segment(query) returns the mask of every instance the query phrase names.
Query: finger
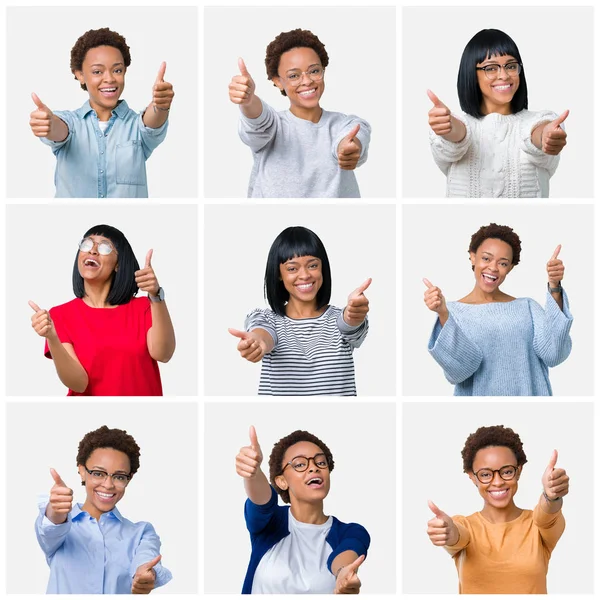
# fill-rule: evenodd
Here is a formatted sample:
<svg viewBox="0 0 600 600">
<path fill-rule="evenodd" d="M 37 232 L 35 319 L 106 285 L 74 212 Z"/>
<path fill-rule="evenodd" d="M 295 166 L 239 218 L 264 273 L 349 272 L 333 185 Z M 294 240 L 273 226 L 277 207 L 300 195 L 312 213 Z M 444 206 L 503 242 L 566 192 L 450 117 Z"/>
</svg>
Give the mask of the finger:
<svg viewBox="0 0 600 600">
<path fill-rule="evenodd" d="M 151 267 L 151 262 L 153 251 L 153 249 L 150 249 L 147 254 L 145 260 L 145 268 L 147 268 Z"/>
<path fill-rule="evenodd" d="M 426 278 L 423 278 L 423 283 L 428 287 L 426 288 L 430 289 L 434 287 L 432 283 Z"/>
<path fill-rule="evenodd" d="M 68 487 L 66 484 L 62 479 L 55 469 L 51 468 L 50 467 L 50 472 L 53 479 L 56 484 L 64 487 Z"/>
<path fill-rule="evenodd" d="M 47 108 L 46 106 L 41 100 L 35 93 L 32 93 L 31 96 L 33 101 L 38 108 L 41 109 Z"/>
<path fill-rule="evenodd" d="M 558 457 L 558 453 L 556 449 L 553 452 L 547 468 L 547 470 L 552 471 L 556 465 Z"/>
<path fill-rule="evenodd" d="M 434 106 L 441 108 L 447 108 L 445 104 L 430 90 L 428 88 L 427 93 L 427 94 Z"/>
<path fill-rule="evenodd" d="M 428 500 L 428 505 L 431 511 L 439 518 L 443 520 L 447 519 L 448 515 L 438 508 L 437 505 L 430 500 Z"/>
<path fill-rule="evenodd" d="M 155 83 L 157 84 L 162 82 L 164 81 L 164 77 L 166 70 L 166 62 L 163 61 L 160 66 L 159 69 Z"/>
<path fill-rule="evenodd" d="M 238 67 L 241 75 L 246 77 L 250 77 L 250 75 L 246 67 L 244 60 L 240 57 L 239 59 L 238 57 Z"/>
<path fill-rule="evenodd" d="M 244 331 L 237 330 L 232 328 L 228 328 L 228 332 L 235 337 L 237 337 L 243 340 L 245 340 L 249 339 L 249 333 Z"/>
<path fill-rule="evenodd" d="M 551 260 L 555 260 L 557 259 L 562 247 L 560 243 L 556 248 L 551 258 Z"/>
<path fill-rule="evenodd" d="M 254 450 L 258 450 L 260 448 L 255 427 L 254 426 L 250 426 L 249 430 L 249 434 L 251 445 Z"/>
<path fill-rule="evenodd" d="M 348 142 L 352 142 L 354 138 L 357 134 L 360 129 L 360 124 L 357 124 L 350 132 L 346 137 Z"/>
<path fill-rule="evenodd" d="M 30 300 L 31 301 L 28 301 L 29 306 L 36 312 L 38 312 L 42 310 L 36 303 Z"/>
<path fill-rule="evenodd" d="M 554 121 L 553 122 L 554 127 L 559 127 L 566 119 L 569 115 L 570 111 L 566 110 Z"/>
<path fill-rule="evenodd" d="M 159 555 L 155 557 L 155 558 L 140 566 L 139 568 L 143 570 L 149 571 L 155 567 L 160 561 L 161 560 L 161 556 L 159 553 Z"/>
<path fill-rule="evenodd" d="M 352 563 L 349 566 L 351 570 L 356 572 L 360 566 L 365 561 L 366 557 L 366 555 L 361 555 Z"/>
</svg>

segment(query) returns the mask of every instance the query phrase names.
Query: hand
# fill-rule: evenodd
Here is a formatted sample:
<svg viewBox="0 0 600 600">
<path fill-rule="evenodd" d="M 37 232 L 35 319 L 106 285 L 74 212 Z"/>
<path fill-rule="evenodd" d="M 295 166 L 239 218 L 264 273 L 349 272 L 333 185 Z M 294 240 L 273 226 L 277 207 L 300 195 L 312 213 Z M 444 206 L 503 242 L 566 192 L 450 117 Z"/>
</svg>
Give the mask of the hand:
<svg viewBox="0 0 600 600">
<path fill-rule="evenodd" d="M 542 483 L 545 494 L 551 500 L 564 497 L 568 494 L 569 488 L 569 478 L 564 469 L 559 469 L 555 468 L 557 462 L 558 456 L 557 450 L 554 450 L 549 463 L 542 478 Z"/>
<path fill-rule="evenodd" d="M 229 333 L 235 337 L 240 338 L 237 348 L 242 358 L 254 363 L 260 362 L 266 353 L 266 347 L 262 341 L 253 337 L 251 332 L 242 331 L 230 328 L 228 328 Z"/>
<path fill-rule="evenodd" d="M 55 524 L 60 524 L 66 522 L 68 515 L 72 510 L 73 490 L 66 485 L 58 473 L 51 467 L 50 472 L 53 479 L 54 483 L 50 491 L 50 498 L 46 510 L 46 517 Z"/>
<path fill-rule="evenodd" d="M 174 93 L 172 84 L 164 81 L 164 78 L 166 70 L 166 62 L 162 62 L 157 75 L 153 88 L 153 96 L 152 103 L 157 110 L 168 111 L 170 108 L 174 97 Z"/>
<path fill-rule="evenodd" d="M 358 576 L 358 569 L 365 559 L 365 555 L 361 555 L 352 563 L 340 569 L 336 577 L 336 586 L 334 592 L 336 594 L 357 594 L 360 592 L 361 582 Z"/>
<path fill-rule="evenodd" d="M 251 103 L 254 95 L 256 87 L 254 82 L 248 71 L 242 58 L 238 58 L 238 66 L 240 74 L 233 77 L 229 85 L 229 96 L 232 103 L 243 105 L 247 105 Z"/>
<path fill-rule="evenodd" d="M 151 248 L 146 255 L 144 268 L 135 272 L 135 281 L 141 291 L 147 292 L 149 296 L 157 297 L 160 287 L 153 269 L 151 265 L 153 251 Z"/>
<path fill-rule="evenodd" d="M 249 479 L 255 478 L 260 469 L 261 464 L 263 459 L 263 455 L 259 444 L 254 426 L 251 426 L 249 432 L 250 442 L 250 446 L 246 446 L 242 447 L 236 457 L 236 470 L 237 474 L 244 478 Z"/>
<path fill-rule="evenodd" d="M 154 589 L 156 580 L 156 575 L 154 568 L 161 559 L 161 555 L 159 555 L 150 561 L 139 566 L 133 578 L 131 592 L 133 594 L 149 594 Z"/>
<path fill-rule="evenodd" d="M 50 135 L 53 113 L 39 98 L 34 92 L 31 96 L 37 108 L 30 115 L 30 126 L 32 131 L 35 136 L 44 138 Z"/>
<path fill-rule="evenodd" d="M 561 245 L 558 245 L 553 254 L 550 260 L 548 261 L 547 266 L 548 281 L 551 287 L 556 288 L 564 277 L 564 273 L 565 269 L 562 260 L 558 259 L 558 256 L 561 250 Z"/>
<path fill-rule="evenodd" d="M 357 124 L 350 132 L 349 134 L 342 139 L 338 145 L 338 164 L 341 169 L 346 170 L 354 170 L 356 167 L 361 155 L 362 145 L 360 141 L 356 136 L 360 128 L 360 124 Z"/>
<path fill-rule="evenodd" d="M 432 102 L 433 106 L 428 113 L 428 122 L 433 132 L 440 136 L 445 136 L 452 133 L 452 119 L 450 110 L 431 90 L 427 90 L 427 95 Z"/>
<path fill-rule="evenodd" d="M 372 280 L 370 277 L 360 286 L 351 293 L 348 297 L 348 301 L 343 313 L 343 319 L 350 327 L 357 327 L 363 323 L 367 314 L 369 311 L 369 302 L 363 292 L 371 285 Z"/>
<path fill-rule="evenodd" d="M 56 331 L 52 320 L 48 311 L 40 308 L 34 301 L 28 301 L 29 306 L 35 311 L 35 314 L 31 317 L 32 325 L 37 334 L 48 339 L 57 337 Z"/>
<path fill-rule="evenodd" d="M 451 518 L 437 507 L 433 502 L 429 500 L 428 505 L 431 511 L 434 513 L 435 517 L 428 521 L 427 533 L 432 543 L 437 546 L 452 546 L 458 543 L 460 535 L 458 529 Z"/>
<path fill-rule="evenodd" d="M 549 155 L 558 155 L 562 150 L 566 144 L 567 132 L 559 126 L 565 121 L 569 114 L 569 110 L 568 109 L 555 120 L 546 124 L 542 130 L 541 139 L 541 148 L 543 152 Z"/>
<path fill-rule="evenodd" d="M 428 279 L 424 278 L 423 281 L 427 288 L 424 294 L 424 301 L 429 310 L 436 312 L 441 316 L 447 316 L 448 312 L 445 299 L 440 289 L 432 284 Z"/>
</svg>

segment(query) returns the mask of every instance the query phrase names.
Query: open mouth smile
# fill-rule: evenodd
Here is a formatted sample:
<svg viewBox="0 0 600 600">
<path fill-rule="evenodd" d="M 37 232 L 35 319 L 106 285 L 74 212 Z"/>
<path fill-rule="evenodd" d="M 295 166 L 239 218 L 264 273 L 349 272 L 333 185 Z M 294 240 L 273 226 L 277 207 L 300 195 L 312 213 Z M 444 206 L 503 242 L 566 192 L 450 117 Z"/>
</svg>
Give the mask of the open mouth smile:
<svg viewBox="0 0 600 600">
<path fill-rule="evenodd" d="M 298 291 L 303 293 L 307 293 L 312 291 L 314 287 L 314 282 L 310 282 L 312 283 L 298 284 L 297 283 L 295 287 L 299 290 Z"/>
<path fill-rule="evenodd" d="M 319 489 L 324 486 L 323 479 L 320 477 L 314 477 L 310 479 L 305 483 L 312 489 Z"/>
<path fill-rule="evenodd" d="M 118 88 L 116 87 L 106 87 L 104 88 L 99 88 L 99 91 L 103 96 L 108 97 L 113 97 L 117 94 Z"/>
<path fill-rule="evenodd" d="M 513 84 L 500 84 L 502 85 L 498 85 L 492 86 L 492 89 L 497 92 L 504 92 L 511 91 L 513 87 Z"/>
<path fill-rule="evenodd" d="M 95 490 L 94 494 L 99 498 L 101 502 L 112 502 L 112 501 L 116 495 L 115 493 L 109 494 L 111 493 L 106 493 Z"/>
<path fill-rule="evenodd" d="M 100 268 L 100 263 L 94 259 L 90 258 L 89 258 L 84 261 L 84 265 L 85 267 L 96 268 Z"/>
<path fill-rule="evenodd" d="M 313 89 L 306 90 L 299 92 L 297 94 L 303 98 L 311 98 L 317 95 L 317 88 L 311 88 Z"/>
<path fill-rule="evenodd" d="M 482 273 L 482 277 L 484 281 L 484 282 L 489 283 L 491 284 L 496 282 L 498 278 L 499 277 L 486 273 Z"/>
<path fill-rule="evenodd" d="M 492 498 L 497 499 L 503 499 L 507 497 L 509 491 L 507 487 L 506 489 L 498 490 L 491 490 L 487 492 L 489 493 Z"/>
</svg>

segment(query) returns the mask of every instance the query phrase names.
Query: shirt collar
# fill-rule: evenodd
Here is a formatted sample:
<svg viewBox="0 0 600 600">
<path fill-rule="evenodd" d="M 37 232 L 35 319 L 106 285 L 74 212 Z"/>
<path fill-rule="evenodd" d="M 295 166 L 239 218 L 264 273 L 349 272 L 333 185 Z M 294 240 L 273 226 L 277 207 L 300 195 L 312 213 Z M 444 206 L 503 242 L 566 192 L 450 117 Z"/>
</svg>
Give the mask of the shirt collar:
<svg viewBox="0 0 600 600">
<path fill-rule="evenodd" d="M 118 104 L 113 111 L 113 114 L 116 114 L 120 118 L 124 118 L 127 114 L 129 112 L 129 108 L 125 100 L 120 100 Z M 93 110 L 88 99 L 76 112 L 79 118 L 83 119 L 91 112 L 93 112 Z"/>
<path fill-rule="evenodd" d="M 72 521 L 83 518 L 81 515 L 85 515 L 90 516 L 87 512 L 82 510 L 81 505 L 77 503 L 72 509 L 70 515 Z M 121 514 L 116 506 L 112 510 L 104 514 L 112 515 L 120 521 L 123 522 L 124 520 Z"/>
</svg>

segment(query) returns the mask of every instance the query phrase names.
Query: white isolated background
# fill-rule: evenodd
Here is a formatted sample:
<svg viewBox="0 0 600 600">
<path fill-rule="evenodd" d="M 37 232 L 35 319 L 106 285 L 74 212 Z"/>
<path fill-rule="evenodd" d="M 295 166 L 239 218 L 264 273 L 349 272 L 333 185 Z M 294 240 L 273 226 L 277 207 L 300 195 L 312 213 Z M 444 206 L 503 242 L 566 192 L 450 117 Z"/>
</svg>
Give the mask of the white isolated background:
<svg viewBox="0 0 600 600">
<path fill-rule="evenodd" d="M 403 143 L 403 196 L 408 197 L 445 197 L 446 177 L 435 164 L 431 155 L 427 112 L 433 107 L 425 91 L 430 88 L 456 115 L 461 113 L 456 84 L 461 57 L 466 44 L 478 31 L 488 28 L 501 29 L 514 40 L 521 54 L 527 81 L 530 111 L 551 110 L 558 114 L 571 109 L 565 124 L 569 142 L 561 154 L 559 167 L 550 181 L 550 197 L 560 198 L 591 197 L 593 193 L 594 169 L 593 151 L 594 103 L 593 8 L 577 6 L 505 6 L 469 6 L 404 7 L 402 15 L 403 89 L 402 139 Z"/>
<path fill-rule="evenodd" d="M 6 510 L 10 517 L 6 522 L 7 547 L 17 551 L 7 552 L 7 593 L 45 594 L 50 571 L 35 535 L 34 524 L 39 512 L 37 506 L 38 497 L 48 495 L 53 484 L 49 469 L 54 467 L 74 493 L 74 503 L 85 503 L 85 490 L 81 486 L 76 461 L 79 442 L 86 433 L 104 425 L 125 430 L 134 437 L 141 450 L 140 468 L 131 481 L 118 507 L 124 517 L 134 522 L 147 521 L 153 525 L 161 539 L 163 563 L 173 574 L 172 581 L 151 593 L 197 593 L 198 541 L 197 537 L 198 519 L 198 412 L 195 403 L 160 402 L 144 403 L 103 402 L 99 403 L 78 401 L 57 403 L 8 403 L 6 409 L 7 422 L 6 433 L 7 448 L 6 479 L 11 492 L 6 499 Z"/>
<path fill-rule="evenodd" d="M 6 260 L 7 288 L 12 292 L 6 296 L 7 332 L 7 369 L 6 388 L 8 396 L 47 396 L 66 395 L 67 390 L 59 380 L 53 362 L 43 355 L 44 340 L 33 331 L 30 320 L 33 313 L 27 302 L 33 299 L 41 308 L 48 309 L 73 300 L 72 269 L 81 236 L 92 226 L 105 223 L 121 230 L 129 241 L 142 269 L 148 249 L 153 249 L 152 266 L 165 293 L 165 299 L 174 325 L 177 347 L 171 360 L 167 364 L 159 363 L 164 395 L 196 395 L 198 354 L 196 293 L 198 277 L 196 268 L 189 269 L 183 265 L 196 264 L 198 236 L 197 207 L 190 205 L 160 205 L 100 204 L 7 205 Z M 139 291 L 138 298 L 146 295 Z"/>
<path fill-rule="evenodd" d="M 396 486 L 394 465 L 396 441 L 396 408 L 394 403 L 330 402 L 308 402 L 287 404 L 285 412 L 275 403 L 207 403 L 205 407 L 204 453 L 205 487 L 204 510 L 205 578 L 204 593 L 240 594 L 251 551 L 250 538 L 244 521 L 244 505 L 246 498 L 242 478 L 235 472 L 235 457 L 241 447 L 249 445 L 249 426 L 254 424 L 264 457 L 262 468 L 268 479 L 268 460 L 274 444 L 295 430 L 306 430 L 320 438 L 331 450 L 335 464 L 331 477 L 331 490 L 324 504 L 325 514 L 335 516 L 344 523 L 356 522 L 364 526 L 372 538 L 366 561 L 359 571 L 362 584 L 361 593 L 394 594 L 396 578 Z M 377 426 L 364 427 L 369 422 Z"/>
<path fill-rule="evenodd" d="M 270 204 L 248 205 L 206 205 L 204 215 L 205 233 L 205 274 L 204 321 L 205 367 L 204 372 L 205 394 L 209 396 L 257 395 L 261 366 L 242 359 L 236 349 L 239 340 L 227 332 L 228 327 L 243 330 L 245 318 L 254 308 L 268 308 L 263 292 L 265 270 L 269 249 L 279 233 L 288 227 L 300 225 L 309 228 L 319 236 L 328 254 L 332 276 L 332 292 L 330 304 L 341 308 L 345 307 L 348 295 L 371 276 L 373 281 L 365 293 L 370 303 L 368 335 L 361 346 L 354 351 L 357 394 L 361 396 L 395 395 L 395 325 L 396 321 L 395 298 L 395 205 L 317 205 L 304 203 L 282 205 Z"/>
<path fill-rule="evenodd" d="M 549 594 L 591 594 L 593 590 L 594 554 L 594 511 L 592 505 L 595 467 L 593 459 L 593 408 L 591 403 L 521 402 L 504 401 L 500 403 L 421 403 L 407 402 L 403 406 L 402 446 L 403 452 L 403 583 L 403 594 L 454 594 L 458 592 L 458 578 L 454 562 L 444 549 L 432 545 L 426 533 L 427 523 L 433 516 L 427 505 L 428 498 L 450 516 L 474 514 L 483 508 L 483 500 L 467 474 L 463 473 L 461 451 L 468 436 L 482 426 L 501 425 L 512 428 L 521 438 L 528 461 L 523 469 L 515 502 L 518 507 L 533 510 L 542 492 L 541 479 L 555 448 L 558 452 L 557 468 L 564 468 L 570 478 L 570 491 L 563 501 L 566 529 L 551 557 L 547 579 Z"/>
<path fill-rule="evenodd" d="M 205 196 L 247 198 L 247 189 L 253 162 L 251 150 L 243 144 L 238 135 L 239 107 L 229 101 L 228 86 L 232 77 L 239 74 L 237 58 L 242 57 L 256 85 L 256 94 L 277 111 L 288 110 L 289 102 L 266 77 L 265 58 L 267 45 L 282 32 L 299 28 L 311 30 L 326 47 L 329 57 L 325 78 L 326 88 L 320 105 L 326 110 L 359 116 L 371 124 L 372 132 L 368 161 L 355 171 L 362 197 L 394 197 L 396 177 L 396 31 L 395 7 L 314 6 L 288 7 L 207 7 L 204 12 L 204 60 L 205 70 L 204 100 Z"/>
<path fill-rule="evenodd" d="M 560 255 L 565 267 L 563 284 L 568 296 L 574 321 L 571 328 L 572 352 L 564 363 L 550 370 L 550 379 L 554 395 L 589 396 L 593 395 L 594 353 L 594 296 L 590 294 L 589 277 L 595 270 L 593 255 L 593 205 L 546 205 L 505 203 L 501 204 L 427 205 L 407 204 L 403 206 L 403 337 L 403 394 L 409 396 L 453 395 L 454 388 L 445 378 L 442 369 L 428 353 L 428 341 L 437 315 L 425 306 L 423 299 L 426 288 L 422 280 L 426 278 L 441 289 L 447 301 L 455 301 L 469 294 L 475 283 L 468 252 L 471 236 L 482 226 L 492 222 L 512 227 L 521 239 L 522 248 L 520 261 L 506 278 L 501 290 L 515 297 L 531 297 L 544 307 L 547 288 L 546 265 L 558 245 L 562 244 Z"/>
<path fill-rule="evenodd" d="M 135 112 L 142 112 L 152 100 L 152 90 L 161 62 L 167 61 L 165 80 L 173 84 L 175 96 L 169 117 L 169 127 L 165 141 L 155 150 L 147 162 L 148 189 L 150 197 L 197 197 L 198 131 L 198 111 L 197 102 L 198 70 L 197 48 L 198 42 L 197 7 L 143 7 L 121 6 L 117 8 L 95 7 L 47 7 L 37 6 L 22 8 L 10 7 L 7 11 L 7 41 L 8 55 L 6 77 L 11 82 L 7 102 L 6 133 L 10 150 L 7 156 L 7 193 L 9 197 L 51 197 L 55 195 L 54 176 L 56 160 L 51 150 L 32 134 L 29 124 L 30 113 L 36 108 L 30 94 L 34 91 L 51 110 L 76 110 L 89 98 L 88 93 L 82 90 L 70 70 L 70 52 L 77 39 L 88 30 L 108 27 L 124 36 L 130 48 L 132 61 L 125 78 L 125 89 L 122 97 Z"/>
</svg>

